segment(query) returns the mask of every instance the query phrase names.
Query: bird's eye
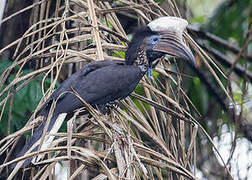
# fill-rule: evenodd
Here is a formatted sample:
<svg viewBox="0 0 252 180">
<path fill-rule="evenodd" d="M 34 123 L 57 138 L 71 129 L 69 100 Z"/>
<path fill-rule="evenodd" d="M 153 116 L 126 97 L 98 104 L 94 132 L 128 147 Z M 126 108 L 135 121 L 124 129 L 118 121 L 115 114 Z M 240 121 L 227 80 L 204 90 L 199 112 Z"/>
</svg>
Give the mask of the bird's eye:
<svg viewBox="0 0 252 180">
<path fill-rule="evenodd" d="M 152 45 L 153 43 L 153 45 L 158 43 L 160 38 L 158 37 L 160 36 L 154 35 L 153 36 L 152 35 L 150 39 L 151 43 Z"/>
</svg>

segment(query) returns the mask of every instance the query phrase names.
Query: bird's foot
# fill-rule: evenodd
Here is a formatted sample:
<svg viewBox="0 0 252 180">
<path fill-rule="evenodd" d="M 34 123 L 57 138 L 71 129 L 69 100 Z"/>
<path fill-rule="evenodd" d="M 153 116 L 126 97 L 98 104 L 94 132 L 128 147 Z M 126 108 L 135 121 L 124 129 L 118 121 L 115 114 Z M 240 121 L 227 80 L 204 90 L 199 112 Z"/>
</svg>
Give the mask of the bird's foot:
<svg viewBox="0 0 252 180">
<path fill-rule="evenodd" d="M 108 103 L 105 105 L 98 105 L 98 108 L 102 114 L 110 114 L 112 109 L 115 108 L 119 107 L 119 102 L 120 101 L 116 100 L 115 101 Z"/>
<path fill-rule="evenodd" d="M 109 108 L 118 108 L 119 106 L 119 100 L 115 100 L 115 101 L 110 102 L 106 104 L 106 107 Z"/>
</svg>

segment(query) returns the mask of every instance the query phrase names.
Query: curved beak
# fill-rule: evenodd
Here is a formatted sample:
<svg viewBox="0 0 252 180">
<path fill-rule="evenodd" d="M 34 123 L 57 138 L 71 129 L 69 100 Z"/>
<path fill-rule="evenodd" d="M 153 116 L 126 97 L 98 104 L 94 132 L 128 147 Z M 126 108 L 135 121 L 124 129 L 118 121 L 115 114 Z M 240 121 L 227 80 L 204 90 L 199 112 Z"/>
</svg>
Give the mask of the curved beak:
<svg viewBox="0 0 252 180">
<path fill-rule="evenodd" d="M 166 54 L 179 58 L 183 59 L 187 61 L 195 67 L 197 67 L 195 59 L 193 54 L 188 46 L 182 41 L 182 37 L 181 37 L 177 34 L 173 32 L 164 32 L 160 33 L 161 37 L 159 43 L 156 44 L 153 48 L 153 50 L 165 53 Z"/>
</svg>

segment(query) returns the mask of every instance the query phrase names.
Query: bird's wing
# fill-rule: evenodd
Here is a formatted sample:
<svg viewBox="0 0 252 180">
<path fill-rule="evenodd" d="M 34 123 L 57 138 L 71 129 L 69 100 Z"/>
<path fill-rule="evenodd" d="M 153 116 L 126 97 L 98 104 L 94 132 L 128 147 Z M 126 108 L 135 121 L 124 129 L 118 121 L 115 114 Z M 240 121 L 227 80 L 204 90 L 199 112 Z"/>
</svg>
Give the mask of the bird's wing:
<svg viewBox="0 0 252 180">
<path fill-rule="evenodd" d="M 62 88 L 66 89 L 70 92 L 72 87 L 86 102 L 94 106 L 97 105 L 105 105 L 118 99 L 126 98 L 134 89 L 137 85 L 142 76 L 142 74 L 139 68 L 134 66 L 122 65 L 114 64 L 116 65 L 107 66 L 100 68 L 90 72 L 84 76 L 80 73 L 79 73 L 67 80 L 67 83 L 64 83 L 60 90 L 56 91 L 62 91 Z M 74 110 L 83 106 L 81 102 L 74 94 L 70 93 L 66 93 L 61 99 L 57 101 L 56 107 L 54 111 L 57 113 L 70 112 Z M 46 110 L 45 113 L 49 113 Z"/>
<path fill-rule="evenodd" d="M 108 66 L 117 65 L 124 64 L 124 62 L 122 61 L 104 60 L 102 61 L 96 61 L 88 64 L 84 66 L 82 70 L 80 72 L 82 76 L 84 76 L 91 72 L 96 70 L 100 68 L 102 68 Z"/>
<path fill-rule="evenodd" d="M 48 111 L 48 106 L 49 108 L 51 104 L 54 99 L 58 101 L 60 101 L 66 94 L 66 92 L 71 91 L 71 86 L 75 83 L 79 83 L 75 81 L 78 79 L 81 79 L 88 75 L 90 72 L 97 71 L 95 70 L 108 66 L 125 64 L 124 63 L 123 61 L 122 61 L 102 60 L 104 61 L 98 61 L 90 63 L 89 63 L 82 68 L 81 70 L 77 72 L 72 75 L 67 79 L 53 92 L 39 112 L 42 112 L 42 115 Z M 42 110 L 46 109 L 46 112 Z"/>
<path fill-rule="evenodd" d="M 83 77 L 72 85 L 72 88 L 77 91 L 82 98 L 86 101 L 92 105 L 97 104 L 105 104 L 118 99 L 124 98 L 130 94 L 134 89 L 137 85 L 142 76 L 142 74 L 139 68 L 135 66 L 123 65 L 119 65 L 115 64 L 117 65 L 108 66 L 101 68 L 91 72 L 83 78 Z"/>
</svg>

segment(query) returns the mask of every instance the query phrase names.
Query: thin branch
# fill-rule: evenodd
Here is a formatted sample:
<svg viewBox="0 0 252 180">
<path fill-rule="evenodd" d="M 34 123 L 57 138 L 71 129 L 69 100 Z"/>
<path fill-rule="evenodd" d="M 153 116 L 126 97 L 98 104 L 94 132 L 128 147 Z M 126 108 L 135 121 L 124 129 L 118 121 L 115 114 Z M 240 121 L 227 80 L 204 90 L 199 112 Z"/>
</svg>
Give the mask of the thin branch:
<svg viewBox="0 0 252 180">
<path fill-rule="evenodd" d="M 236 54 L 240 52 L 241 50 L 240 48 L 215 35 L 211 33 L 202 31 L 197 29 L 192 26 L 189 25 L 187 28 L 191 34 L 196 34 L 199 38 L 208 40 L 213 43 L 219 46 L 231 51 Z M 243 54 L 240 55 L 251 62 L 252 62 L 252 55 L 243 53 Z"/>
<path fill-rule="evenodd" d="M 198 44 L 205 50 L 209 53 L 213 55 L 218 61 L 229 68 L 232 67 L 233 62 L 227 56 L 223 54 L 219 51 L 214 48 L 211 47 L 199 41 L 197 41 L 197 45 Z M 236 64 L 236 65 L 233 70 L 239 76 L 243 78 L 248 78 L 248 79 L 252 84 L 252 72 L 249 71 L 243 67 L 239 64 Z"/>
</svg>

